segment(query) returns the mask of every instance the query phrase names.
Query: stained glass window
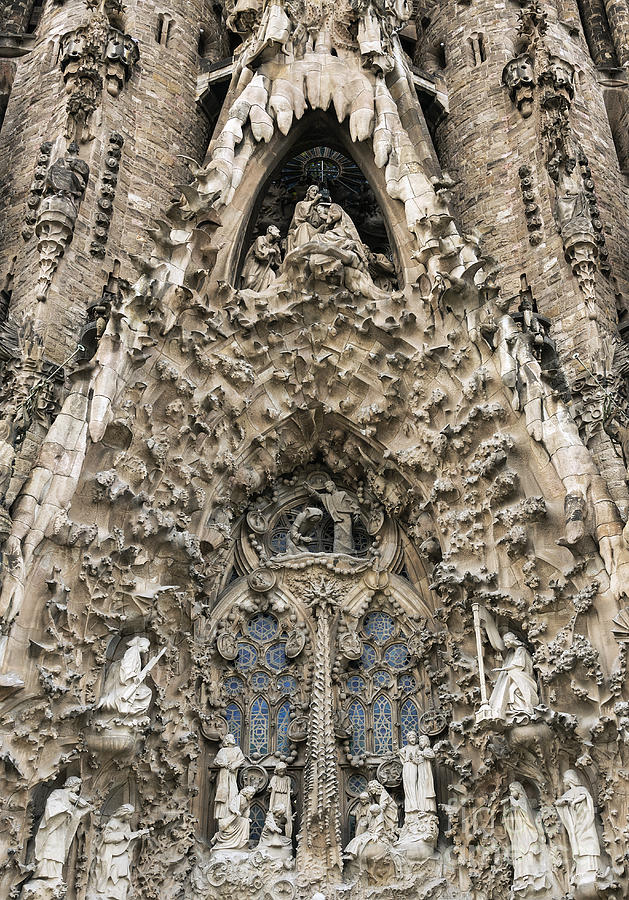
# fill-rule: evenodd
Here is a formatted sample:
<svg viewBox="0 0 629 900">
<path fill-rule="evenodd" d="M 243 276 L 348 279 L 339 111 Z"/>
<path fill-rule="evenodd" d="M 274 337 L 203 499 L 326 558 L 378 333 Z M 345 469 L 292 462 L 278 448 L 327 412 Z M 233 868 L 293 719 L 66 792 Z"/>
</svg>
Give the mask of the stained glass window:
<svg viewBox="0 0 629 900">
<path fill-rule="evenodd" d="M 348 777 L 347 784 L 349 792 L 357 796 L 367 789 L 367 779 L 363 774 L 353 773 Z"/>
<path fill-rule="evenodd" d="M 401 732 L 402 744 L 407 743 L 408 732 L 413 731 L 418 735 L 419 723 L 419 718 L 417 708 L 414 702 L 407 698 L 401 706 L 400 714 Z"/>
<path fill-rule="evenodd" d="M 410 659 L 410 655 L 407 648 L 404 644 L 396 643 L 387 648 L 384 654 L 384 662 L 395 669 L 399 669 L 404 668 L 409 665 Z"/>
<path fill-rule="evenodd" d="M 383 755 L 392 751 L 393 747 L 393 719 L 391 703 L 386 696 L 380 695 L 375 700 L 373 706 L 373 719 L 374 751 L 376 755 Z"/>
<path fill-rule="evenodd" d="M 360 694 L 364 692 L 365 686 L 365 682 L 363 678 L 357 675 L 351 675 L 347 680 L 347 690 L 351 693 L 356 694 Z"/>
<path fill-rule="evenodd" d="M 279 671 L 286 666 L 287 662 L 284 642 L 273 646 L 266 651 L 265 658 L 268 666 L 275 671 Z"/>
<path fill-rule="evenodd" d="M 242 736 L 242 714 L 240 709 L 234 702 L 227 705 L 225 712 L 225 718 L 227 722 L 228 730 L 235 738 L 236 744 L 240 745 Z"/>
<path fill-rule="evenodd" d="M 350 745 L 352 753 L 358 753 L 365 752 L 366 748 L 366 724 L 365 711 L 361 703 L 357 700 L 353 700 L 348 707 L 348 715 L 349 721 L 352 727 L 352 732 Z"/>
<path fill-rule="evenodd" d="M 284 675 L 277 678 L 277 685 L 279 690 L 283 695 L 296 693 L 297 689 L 297 684 L 296 679 L 292 676 Z"/>
<path fill-rule="evenodd" d="M 262 698 L 256 698 L 251 705 L 251 713 L 249 727 L 249 747 L 252 754 L 256 753 L 261 755 L 269 752 L 269 707 L 267 702 Z"/>
<path fill-rule="evenodd" d="M 389 687 L 392 682 L 392 677 L 388 672 L 384 671 L 378 671 L 373 674 L 372 679 L 375 688 L 382 688 Z"/>
<path fill-rule="evenodd" d="M 401 692 L 405 694 L 411 693 L 415 691 L 417 687 L 416 679 L 412 675 L 408 674 L 405 674 L 398 677 L 398 685 Z"/>
<path fill-rule="evenodd" d="M 258 691 L 262 691 L 267 689 L 270 681 L 268 674 L 261 672 L 255 672 L 251 677 L 251 683 L 253 690 Z"/>
<path fill-rule="evenodd" d="M 223 679 L 223 688 L 226 695 L 232 697 L 243 693 L 244 687 L 242 679 L 237 676 L 229 676 Z"/>
<path fill-rule="evenodd" d="M 256 846 L 259 841 L 265 822 L 266 816 L 266 812 L 262 805 L 258 803 L 253 803 L 250 807 L 250 846 Z"/>
<path fill-rule="evenodd" d="M 240 671 L 245 672 L 253 668 L 257 661 L 258 656 L 257 651 L 253 645 L 246 643 L 238 643 L 238 654 L 236 660 L 236 668 Z"/>
<path fill-rule="evenodd" d="M 375 611 L 369 613 L 364 620 L 363 629 L 365 634 L 379 644 L 384 644 L 394 633 L 395 627 L 393 619 L 391 616 L 381 611 Z"/>
<path fill-rule="evenodd" d="M 376 654 L 375 650 L 371 645 L 367 644 L 363 644 L 363 648 L 360 661 L 363 668 L 368 669 L 372 667 L 375 663 L 376 659 Z"/>
<path fill-rule="evenodd" d="M 250 619 L 247 625 L 247 633 L 251 639 L 262 642 L 268 642 L 277 636 L 279 628 L 277 620 L 270 614 L 259 612 Z"/>
<path fill-rule="evenodd" d="M 290 717 L 290 704 L 286 702 L 279 707 L 277 714 L 276 747 L 276 752 L 282 754 L 286 755 L 290 753 L 290 742 L 287 733 Z"/>
</svg>

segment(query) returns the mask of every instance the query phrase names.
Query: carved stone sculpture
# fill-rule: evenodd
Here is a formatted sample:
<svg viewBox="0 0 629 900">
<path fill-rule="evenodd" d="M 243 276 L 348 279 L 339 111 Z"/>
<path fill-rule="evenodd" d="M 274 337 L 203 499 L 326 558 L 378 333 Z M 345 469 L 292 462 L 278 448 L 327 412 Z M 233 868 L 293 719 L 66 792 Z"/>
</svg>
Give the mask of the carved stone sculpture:
<svg viewBox="0 0 629 900">
<path fill-rule="evenodd" d="M 402 763 L 402 775 L 404 791 L 404 808 L 406 813 L 421 812 L 436 812 L 436 798 L 431 762 L 435 757 L 435 752 L 431 749 L 429 738 L 423 735 L 418 738 L 416 732 L 410 731 L 407 736 L 408 743 L 398 751 L 398 756 Z"/>
<path fill-rule="evenodd" d="M 287 253 L 309 242 L 314 235 L 318 233 L 323 226 L 325 219 L 325 213 L 321 204 L 322 196 L 317 185 L 311 185 L 306 192 L 305 199 L 296 203 L 287 238 Z"/>
<path fill-rule="evenodd" d="M 92 875 L 91 886 L 88 890 L 88 900 L 127 900 L 130 884 L 131 862 L 131 849 L 133 842 L 142 836 L 151 834 L 149 829 L 131 830 L 129 822 L 134 812 L 134 807 L 130 804 L 123 804 L 106 823 L 103 829 L 100 842 L 96 851 L 96 859 Z"/>
<path fill-rule="evenodd" d="M 293 832 L 293 818 L 291 789 L 291 781 L 290 777 L 287 773 L 287 767 L 285 763 L 280 761 L 275 766 L 274 774 L 271 778 L 270 783 L 270 790 L 269 809 L 273 810 L 277 808 L 283 809 L 285 818 L 284 834 L 290 839 Z"/>
<path fill-rule="evenodd" d="M 246 255 L 242 273 L 242 288 L 260 292 L 269 288 L 275 279 L 277 270 L 281 262 L 281 250 L 279 246 L 280 233 L 278 228 L 272 225 L 267 228 L 266 234 L 256 238 Z"/>
<path fill-rule="evenodd" d="M 220 768 L 217 777 L 216 790 L 214 802 L 214 816 L 218 821 L 230 814 L 232 802 L 238 794 L 237 777 L 237 771 L 245 763 L 245 757 L 232 734 L 227 734 L 224 738 L 215 759 L 215 765 Z"/>
<path fill-rule="evenodd" d="M 292 843 L 290 838 L 285 832 L 287 821 L 285 807 L 278 804 L 269 808 L 265 818 L 265 823 L 261 833 L 259 842 L 256 849 L 267 856 L 276 859 L 290 859 L 292 855 Z"/>
<path fill-rule="evenodd" d="M 521 783 L 514 780 L 509 787 L 509 797 L 503 800 L 503 823 L 511 844 L 511 855 L 514 871 L 512 889 L 514 894 L 528 896 L 529 891 L 534 892 L 548 886 L 549 881 L 547 874 L 548 860 L 544 858 L 545 840 L 541 824 L 535 816 L 531 804 Z"/>
<path fill-rule="evenodd" d="M 596 826 L 594 802 L 590 792 L 582 784 L 576 770 L 567 770 L 562 777 L 566 790 L 557 800 L 555 804 L 560 818 L 567 832 L 573 861 L 572 877 L 573 883 L 577 885 L 595 880 L 601 864 L 601 854 L 599 838 Z"/>
<path fill-rule="evenodd" d="M 298 514 L 287 535 L 286 544 L 286 554 L 292 555 L 304 552 L 308 550 L 308 546 L 312 540 L 311 533 L 314 529 L 322 520 L 324 515 L 322 510 L 315 507 L 307 507 Z"/>
<path fill-rule="evenodd" d="M 533 98 L 533 91 L 535 84 L 532 59 L 527 53 L 508 61 L 503 71 L 503 81 L 509 90 L 511 98 L 524 118 L 528 118 L 532 114 Z"/>
<path fill-rule="evenodd" d="M 79 795 L 82 783 L 79 777 L 72 777 L 67 779 L 63 787 L 53 791 L 48 798 L 43 816 L 40 822 L 35 839 L 34 855 L 36 864 L 33 880 L 27 886 L 27 895 L 33 898 L 52 896 L 49 892 L 63 884 L 63 867 L 76 832 L 82 818 L 93 810 L 91 804 Z"/>
<path fill-rule="evenodd" d="M 35 230 L 39 255 L 39 268 L 40 272 L 37 285 L 37 296 L 40 301 L 45 300 L 60 260 L 72 238 L 80 204 L 85 192 L 89 175 L 89 165 L 78 157 L 79 149 L 77 143 L 71 143 L 65 156 L 54 161 L 47 173 L 43 199 L 39 208 Z"/>
<path fill-rule="evenodd" d="M 255 786 L 247 786 L 231 797 L 226 810 L 220 809 L 222 814 L 218 819 L 218 830 L 213 840 L 213 852 L 232 851 L 242 851 L 248 847 L 250 828 L 249 808 L 256 791 Z"/>
<path fill-rule="evenodd" d="M 325 483 L 325 492 L 320 492 L 310 488 L 311 495 L 319 500 L 332 518 L 334 523 L 334 534 L 333 553 L 343 553 L 351 555 L 354 551 L 354 546 L 352 524 L 352 517 L 358 514 L 359 510 L 357 504 L 352 499 L 347 492 L 341 489 L 337 489 L 335 484 L 330 480 Z"/>
<path fill-rule="evenodd" d="M 504 657 L 503 666 L 497 669 L 498 677 L 489 700 L 489 704 L 494 718 L 516 724 L 520 721 L 526 721 L 532 716 L 539 701 L 531 656 L 526 648 L 516 636 L 510 632 L 503 635 L 503 642 L 507 652 Z"/>
<path fill-rule="evenodd" d="M 150 641 L 143 637 L 135 637 L 129 643 L 121 660 L 112 663 L 106 677 L 103 693 L 97 705 L 97 709 L 117 714 L 125 721 L 139 720 L 145 716 L 151 703 L 152 690 L 144 683 L 144 679 L 163 654 L 164 649 L 146 665 L 142 667 L 142 655 L 150 650 Z"/>
</svg>

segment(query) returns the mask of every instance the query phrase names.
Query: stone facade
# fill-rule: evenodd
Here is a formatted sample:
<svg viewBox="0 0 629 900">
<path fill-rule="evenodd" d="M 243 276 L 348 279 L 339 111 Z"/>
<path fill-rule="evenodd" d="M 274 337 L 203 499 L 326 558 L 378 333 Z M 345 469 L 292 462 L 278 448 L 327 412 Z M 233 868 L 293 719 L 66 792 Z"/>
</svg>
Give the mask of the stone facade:
<svg viewBox="0 0 629 900">
<path fill-rule="evenodd" d="M 628 215 L 629 11 L 626 0 L 538 2 L 331 0 L 136 0 L 17 0 L 4 4 L 0 35 L 0 176 L 4 206 L 0 239 L 0 896 L 19 900 L 289 900 L 434 898 L 438 900 L 619 900 L 629 892 L 629 687 L 629 487 Z"/>
</svg>

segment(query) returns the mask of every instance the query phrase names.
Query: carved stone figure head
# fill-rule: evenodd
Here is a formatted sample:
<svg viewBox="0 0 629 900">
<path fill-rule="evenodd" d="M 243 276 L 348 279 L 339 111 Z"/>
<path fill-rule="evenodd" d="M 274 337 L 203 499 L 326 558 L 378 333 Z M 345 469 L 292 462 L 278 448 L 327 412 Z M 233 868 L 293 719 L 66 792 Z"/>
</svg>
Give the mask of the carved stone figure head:
<svg viewBox="0 0 629 900">
<path fill-rule="evenodd" d="M 314 200 L 321 196 L 319 189 L 317 185 L 311 185 L 308 189 L 306 193 L 306 200 Z"/>
<path fill-rule="evenodd" d="M 247 785 L 242 789 L 241 794 L 245 799 L 250 800 L 255 796 L 257 790 L 255 785 Z"/>
<path fill-rule="evenodd" d="M 414 731 L 409 731 L 407 735 L 407 743 L 410 744 L 416 744 L 417 742 L 417 733 Z"/>
<path fill-rule="evenodd" d="M 226 747 L 231 746 L 235 746 L 236 742 L 234 735 L 228 732 L 224 737 L 222 741 L 222 746 Z"/>
<path fill-rule="evenodd" d="M 280 239 L 281 234 L 278 228 L 274 225 L 270 225 L 267 229 L 266 235 L 271 241 L 275 242 Z"/>
<path fill-rule="evenodd" d="M 428 737 L 422 734 L 417 740 L 418 746 L 422 749 L 426 749 L 430 747 L 430 741 Z"/>
<path fill-rule="evenodd" d="M 512 798 L 517 800 L 525 796 L 525 792 L 523 787 L 520 782 L 515 781 L 510 784 L 509 789 Z"/>
<path fill-rule="evenodd" d="M 336 489 L 335 483 L 328 479 L 325 483 L 325 487 L 326 491 L 331 492 L 335 491 Z"/>
<path fill-rule="evenodd" d="M 563 775 L 563 780 L 564 786 L 569 790 L 576 787 L 581 787 L 581 781 L 577 772 L 572 769 L 568 769 Z"/>
<path fill-rule="evenodd" d="M 63 787 L 74 791 L 80 790 L 82 783 L 82 779 L 76 776 L 72 776 L 67 779 Z"/>
<path fill-rule="evenodd" d="M 503 637 L 504 646 L 510 649 L 515 648 L 521 645 L 521 641 L 511 632 L 507 632 Z"/>
<path fill-rule="evenodd" d="M 150 642 L 148 638 L 144 637 L 134 637 L 129 643 L 127 649 L 132 648 L 137 648 L 139 653 L 145 653 L 149 651 L 150 647 Z"/>
<path fill-rule="evenodd" d="M 123 804 L 118 808 L 114 814 L 114 817 L 120 819 L 124 820 L 128 820 L 133 814 L 135 810 L 134 806 L 131 804 Z"/>
<path fill-rule="evenodd" d="M 287 766 L 285 762 L 279 761 L 276 765 L 274 770 L 275 774 L 282 776 L 286 773 Z"/>
</svg>

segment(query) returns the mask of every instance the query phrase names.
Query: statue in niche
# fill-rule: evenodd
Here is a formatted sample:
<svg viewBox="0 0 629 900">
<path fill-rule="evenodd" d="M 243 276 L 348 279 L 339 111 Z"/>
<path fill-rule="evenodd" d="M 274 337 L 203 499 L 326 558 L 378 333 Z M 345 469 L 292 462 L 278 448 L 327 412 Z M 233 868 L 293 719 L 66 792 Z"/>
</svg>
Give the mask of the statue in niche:
<svg viewBox="0 0 629 900">
<path fill-rule="evenodd" d="M 309 488 L 311 495 L 319 500 L 333 520 L 334 526 L 333 552 L 351 555 L 354 551 L 352 516 L 360 514 L 358 506 L 345 490 L 337 489 L 333 481 L 329 480 L 325 482 L 325 492 L 318 492 L 313 488 Z"/>
<path fill-rule="evenodd" d="M 142 668 L 142 655 L 150 650 L 150 641 L 145 637 L 135 637 L 128 644 L 122 659 L 113 662 L 107 674 L 102 695 L 96 708 L 111 713 L 116 713 L 127 720 L 136 720 L 145 717 L 152 699 L 152 690 L 144 683 L 144 679 L 166 651 L 165 647 Z"/>
<path fill-rule="evenodd" d="M 227 809 L 221 809 L 221 815 L 218 819 L 218 830 L 212 841 L 214 851 L 241 851 L 247 849 L 250 835 L 250 818 L 249 814 L 251 802 L 256 792 L 256 786 L 248 785 L 234 795 L 228 803 Z"/>
<path fill-rule="evenodd" d="M 509 796 L 503 800 L 503 823 L 511 844 L 511 854 L 514 873 L 512 889 L 514 894 L 519 893 L 525 894 L 529 891 L 538 891 L 550 885 L 547 875 L 547 861 L 544 854 L 545 840 L 542 828 L 535 816 L 531 804 L 521 782 L 513 781 L 509 787 Z"/>
<path fill-rule="evenodd" d="M 81 819 L 93 810 L 92 804 L 80 796 L 82 781 L 76 776 L 67 779 L 63 787 L 52 791 L 47 800 L 44 813 L 39 825 L 35 840 L 35 849 L 34 853 L 36 864 L 33 880 L 28 888 L 33 891 L 33 896 L 38 896 L 37 891 L 43 889 L 45 885 L 37 885 L 38 880 L 44 881 L 47 889 L 63 884 L 63 867 Z"/>
<path fill-rule="evenodd" d="M 87 893 L 88 900 L 127 900 L 130 884 L 130 853 L 132 843 L 138 838 L 150 833 L 149 829 L 142 829 L 138 831 L 132 831 L 129 822 L 135 810 L 132 804 L 124 804 L 115 811 L 104 827 L 97 853 L 92 879 L 92 890 Z"/>
<path fill-rule="evenodd" d="M 548 163 L 547 168 L 550 176 L 555 185 L 556 197 L 555 213 L 561 233 L 565 239 L 569 232 L 580 231 L 587 233 L 592 231 L 587 199 L 581 174 L 576 169 L 576 159 L 563 157 L 557 153 Z"/>
<path fill-rule="evenodd" d="M 266 234 L 257 237 L 247 252 L 242 271 L 242 288 L 260 292 L 270 287 L 275 280 L 277 270 L 281 264 L 280 231 L 276 226 L 270 225 L 267 229 Z"/>
<path fill-rule="evenodd" d="M 291 786 L 291 781 L 290 777 L 287 773 L 287 764 L 281 761 L 275 765 L 274 775 L 270 779 L 270 797 L 269 808 L 273 810 L 279 807 L 284 810 L 286 822 L 284 832 L 287 838 L 292 838 L 293 815 L 292 809 Z"/>
<path fill-rule="evenodd" d="M 286 539 L 286 547 L 285 554 L 292 555 L 307 552 L 308 546 L 313 540 L 311 534 L 315 527 L 320 524 L 323 518 L 323 511 L 315 507 L 307 507 L 299 513 L 288 531 Z"/>
<path fill-rule="evenodd" d="M 404 807 L 406 813 L 421 812 L 436 812 L 436 796 L 431 762 L 435 757 L 435 753 L 430 746 L 429 738 L 423 735 L 418 738 L 416 732 L 410 731 L 407 736 L 408 743 L 398 750 L 398 756 L 402 764 L 402 776 L 404 792 Z"/>
<path fill-rule="evenodd" d="M 229 733 L 223 738 L 222 745 L 215 758 L 215 765 L 219 767 L 214 805 L 214 817 L 219 820 L 229 816 L 232 802 L 238 794 L 237 779 L 237 771 L 245 763 L 245 758 L 241 748 L 237 745 L 233 735 Z"/>
<path fill-rule="evenodd" d="M 595 811 L 593 799 L 589 791 L 581 783 L 576 770 L 567 770 L 562 777 L 566 792 L 554 802 L 559 816 L 567 832 L 573 859 L 572 881 L 576 883 L 595 881 L 600 868 L 600 844 L 595 822 Z"/>
<path fill-rule="evenodd" d="M 503 646 L 507 651 L 503 661 L 503 666 L 497 669 L 498 677 L 489 700 L 489 704 L 493 718 L 504 720 L 512 724 L 520 724 L 526 722 L 533 715 L 539 702 L 531 655 L 521 641 L 513 633 L 509 632 L 502 637 Z"/>
<path fill-rule="evenodd" d="M 321 229 L 325 220 L 325 211 L 321 205 L 322 201 L 322 196 L 317 185 L 311 185 L 306 192 L 305 199 L 296 204 L 287 237 L 287 253 L 309 242 L 316 233 Z"/>
</svg>

